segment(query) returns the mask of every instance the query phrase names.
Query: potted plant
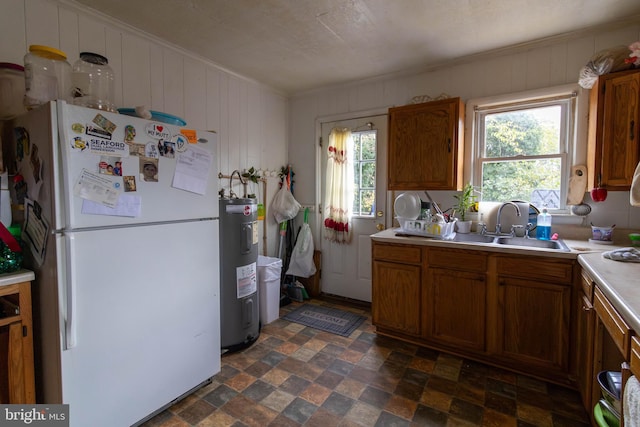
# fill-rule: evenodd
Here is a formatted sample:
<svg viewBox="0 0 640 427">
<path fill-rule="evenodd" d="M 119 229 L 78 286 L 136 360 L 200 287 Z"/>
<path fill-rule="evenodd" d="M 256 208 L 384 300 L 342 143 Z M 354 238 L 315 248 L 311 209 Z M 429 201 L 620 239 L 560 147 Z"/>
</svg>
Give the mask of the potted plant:
<svg viewBox="0 0 640 427">
<path fill-rule="evenodd" d="M 471 228 L 471 220 L 466 221 L 466 214 L 469 210 L 476 202 L 476 196 L 474 193 L 474 187 L 469 183 L 467 183 L 459 194 L 453 196 L 458 201 L 454 208 L 459 218 L 456 225 L 458 232 L 463 233 L 468 233 Z"/>
</svg>

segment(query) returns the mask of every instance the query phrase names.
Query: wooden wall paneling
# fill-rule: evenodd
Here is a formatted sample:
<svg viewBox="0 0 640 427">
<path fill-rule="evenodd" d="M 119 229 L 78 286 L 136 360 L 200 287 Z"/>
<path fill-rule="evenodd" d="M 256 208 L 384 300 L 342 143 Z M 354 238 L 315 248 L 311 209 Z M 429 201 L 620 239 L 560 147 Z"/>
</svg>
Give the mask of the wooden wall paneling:
<svg viewBox="0 0 640 427">
<path fill-rule="evenodd" d="M 240 157 L 240 136 L 239 127 L 240 103 L 239 83 L 238 78 L 234 76 L 228 77 L 227 124 L 226 132 L 228 136 L 228 170 L 225 174 L 229 174 L 243 165 Z"/>
<path fill-rule="evenodd" d="M 27 42 L 25 12 L 25 0 L 15 1 L 17 0 L 0 0 L 0 26 L 2 37 L 6 41 L 0 44 L 0 57 L 4 61 L 22 65 L 24 56 L 27 51 Z"/>
<path fill-rule="evenodd" d="M 601 50 L 619 46 L 627 46 L 631 43 L 638 40 L 638 26 L 626 26 L 617 29 L 599 33 L 595 37 L 595 53 Z"/>
<path fill-rule="evenodd" d="M 221 108 L 220 89 L 220 72 L 211 68 L 206 68 L 206 120 L 206 129 L 215 131 L 219 133 L 220 123 L 220 112 Z"/>
<path fill-rule="evenodd" d="M 206 85 L 206 72 L 205 65 L 200 61 L 196 61 L 188 57 L 184 58 L 184 117 L 187 122 L 189 127 L 196 129 L 206 129 L 206 97 L 202 96 L 203 89 Z"/>
<path fill-rule="evenodd" d="M 527 68 L 526 71 L 526 85 L 527 89 L 531 89 L 541 87 L 546 87 L 550 86 L 550 48 L 547 46 L 534 49 L 528 51 L 526 57 Z"/>
<path fill-rule="evenodd" d="M 511 55 L 510 59 L 511 69 L 511 79 L 510 81 L 511 85 L 509 89 L 510 92 L 515 92 L 524 91 L 528 89 L 526 84 L 527 66 L 527 60 L 526 53 L 518 53 L 520 54 Z M 487 92 L 490 93 L 495 93 L 493 92 Z"/>
<path fill-rule="evenodd" d="M 247 163 L 249 167 L 253 166 L 259 169 L 265 167 L 266 163 L 263 158 L 268 139 L 267 135 L 270 127 L 265 121 L 265 117 L 261 112 L 263 107 L 261 94 L 256 84 L 249 84 L 247 88 L 247 133 L 246 137 L 248 142 L 248 148 Z"/>
<path fill-rule="evenodd" d="M 170 49 L 164 48 L 163 59 L 164 78 L 163 82 L 164 94 L 164 106 L 160 111 L 180 117 L 184 119 L 185 114 L 184 107 L 184 56 Z"/>
<path fill-rule="evenodd" d="M 248 163 L 250 148 L 249 149 L 248 130 L 249 123 L 248 116 L 248 82 L 238 80 L 238 98 L 239 104 L 237 121 L 239 157 L 239 168 L 241 172 L 245 169 L 247 169 L 252 165 Z"/>
<path fill-rule="evenodd" d="M 484 96 L 492 91 L 495 93 L 507 93 L 511 90 L 513 77 L 512 59 L 508 56 L 499 56 L 501 57 L 492 58 L 484 62 L 483 67 L 477 67 L 482 69 L 481 76 L 483 84 L 477 88 L 472 88 L 469 99 Z M 470 67 L 466 66 L 465 69 L 472 71 L 476 70 L 476 67 Z M 472 83 L 473 78 L 470 76 Z M 455 80 L 460 82 L 460 79 Z"/>
<path fill-rule="evenodd" d="M 80 15 L 78 21 L 79 21 L 77 33 L 77 38 L 79 41 L 79 47 L 72 62 L 79 58 L 79 52 L 93 52 L 105 56 L 109 60 L 113 59 L 107 54 L 106 34 L 108 26 L 102 21 L 98 20 L 91 16 L 84 15 Z"/>
<path fill-rule="evenodd" d="M 148 42 L 138 37 L 123 33 L 122 44 L 122 59 L 123 107 L 133 107 L 141 105 L 149 106 L 151 101 L 150 88 L 149 46 Z"/>
<path fill-rule="evenodd" d="M 229 174 L 234 170 L 230 168 L 230 156 L 229 127 L 229 82 L 230 76 L 225 73 L 220 73 L 219 84 L 220 110 L 220 117 L 218 133 L 218 139 L 220 142 L 220 152 L 221 162 L 220 171 L 224 174 Z"/>
<path fill-rule="evenodd" d="M 580 69 L 589 61 L 594 52 L 594 37 L 590 35 L 566 41 L 566 55 L 564 59 L 566 72 L 565 81 L 578 81 Z"/>
<path fill-rule="evenodd" d="M 554 86 L 561 85 L 568 81 L 567 78 L 567 64 L 565 59 L 567 56 L 567 43 L 560 43 L 560 44 L 550 46 L 550 57 L 549 80 L 550 86 Z M 577 74 L 570 77 L 577 81 Z"/>
<path fill-rule="evenodd" d="M 24 2 L 25 6 L 25 16 L 27 40 L 26 48 L 23 54 L 27 52 L 28 46 L 33 44 L 44 45 L 60 49 L 58 13 L 58 7 L 56 3 L 45 0 L 29 0 Z"/>
<path fill-rule="evenodd" d="M 150 49 L 150 75 L 151 97 L 151 102 L 150 109 L 158 111 L 164 111 L 164 49 L 160 46 L 151 44 Z"/>
<path fill-rule="evenodd" d="M 123 84 L 123 78 L 122 45 L 122 32 L 111 26 L 105 26 L 105 54 L 114 73 L 114 102 L 117 108 L 131 106 L 124 105 Z"/>
<path fill-rule="evenodd" d="M 79 18 L 78 13 L 62 6 L 58 7 L 58 16 L 60 32 L 59 36 L 60 42 L 60 49 L 66 53 L 68 62 L 72 66 L 79 57 L 79 52 L 81 51 L 80 42 L 85 39 L 79 34 L 82 34 L 79 28 Z M 102 33 L 104 32 L 103 25 L 100 24 L 99 27 Z"/>
</svg>

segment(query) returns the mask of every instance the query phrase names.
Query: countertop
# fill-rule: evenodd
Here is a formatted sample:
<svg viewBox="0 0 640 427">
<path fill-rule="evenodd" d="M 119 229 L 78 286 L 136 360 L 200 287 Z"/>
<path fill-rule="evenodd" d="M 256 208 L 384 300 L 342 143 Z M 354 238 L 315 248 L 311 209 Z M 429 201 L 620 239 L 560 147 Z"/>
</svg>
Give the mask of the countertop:
<svg viewBox="0 0 640 427">
<path fill-rule="evenodd" d="M 624 239 L 620 239 L 612 245 L 604 245 L 591 242 L 586 238 L 581 238 L 575 235 L 563 240 L 572 251 L 565 252 L 549 249 L 535 249 L 467 242 L 454 242 L 422 237 L 407 237 L 395 236 L 400 230 L 395 228 L 385 230 L 371 236 L 373 240 L 390 243 L 411 244 L 438 247 L 459 248 L 516 254 L 525 254 L 531 256 L 542 256 L 573 259 L 577 259 L 579 264 L 594 278 L 595 282 L 612 304 L 633 330 L 640 335 L 640 263 L 623 262 L 611 260 L 603 257 L 602 252 L 630 246 Z"/>
<path fill-rule="evenodd" d="M 640 334 L 640 263 L 636 263 L 616 261 L 602 257 L 601 253 L 591 253 L 578 256 L 578 263 L 595 279 L 596 283 L 606 297 L 634 331 Z"/>
<path fill-rule="evenodd" d="M 32 281 L 35 277 L 34 273 L 31 270 L 22 269 L 17 271 L 9 273 L 0 273 L 0 287 L 28 281 Z"/>
<path fill-rule="evenodd" d="M 570 252 L 539 248 L 517 247 L 513 246 L 492 244 L 469 242 L 456 242 L 418 236 L 397 236 L 396 233 L 402 233 L 402 230 L 398 228 L 390 228 L 370 236 L 373 240 L 382 242 L 393 243 L 421 245 L 437 247 L 458 248 L 464 248 L 472 250 L 481 250 L 489 252 L 499 252 L 511 254 L 518 254 L 530 256 L 541 256 L 570 259 L 575 259 L 581 254 L 593 252 L 599 253 L 613 249 L 623 247 L 619 245 L 605 245 L 593 243 L 586 238 L 582 239 L 574 237 L 562 239 L 571 250 Z"/>
</svg>

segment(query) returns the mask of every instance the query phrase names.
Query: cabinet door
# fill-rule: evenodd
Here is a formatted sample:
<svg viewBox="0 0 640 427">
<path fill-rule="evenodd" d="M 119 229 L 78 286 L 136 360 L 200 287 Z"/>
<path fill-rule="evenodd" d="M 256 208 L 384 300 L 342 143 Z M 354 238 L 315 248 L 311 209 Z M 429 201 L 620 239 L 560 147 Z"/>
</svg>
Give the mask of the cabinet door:
<svg viewBox="0 0 640 427">
<path fill-rule="evenodd" d="M 595 326 L 595 312 L 589 298 L 581 292 L 579 296 L 576 300 L 576 351 L 575 355 L 576 359 L 576 379 L 580 393 L 582 397 L 585 408 L 589 408 L 591 404 L 591 400 L 593 380 L 592 374 L 593 370 L 593 353 Z"/>
<path fill-rule="evenodd" d="M 420 332 L 421 265 L 411 265 L 381 261 L 374 261 L 373 266 L 372 295 L 372 320 L 374 325 L 383 328 L 387 328 L 418 337 Z"/>
<path fill-rule="evenodd" d="M 629 190 L 635 168 L 638 163 L 640 138 L 638 134 L 640 105 L 638 105 L 640 98 L 640 73 L 626 75 L 608 80 L 605 85 L 604 108 L 602 170 L 602 182 L 607 188 Z"/>
<path fill-rule="evenodd" d="M 640 124 L 640 70 L 630 70 L 603 75 L 599 77 L 597 83 L 591 90 L 589 106 L 588 154 L 587 158 L 588 174 L 588 187 L 592 188 L 600 183 L 609 190 L 629 190 L 635 168 L 640 158 L 640 151 L 639 147 L 640 139 L 638 128 Z"/>
<path fill-rule="evenodd" d="M 425 338 L 446 345 L 469 349 L 476 351 L 484 351 L 486 342 L 485 335 L 486 313 L 486 286 L 484 274 L 458 271 L 440 268 L 428 268 L 427 283 L 423 306 L 426 314 Z"/>
<path fill-rule="evenodd" d="M 458 190 L 461 183 L 462 169 L 464 107 L 459 97 L 445 100 L 394 108 L 389 109 L 388 190 L 422 190 L 426 189 L 443 190 Z"/>
<path fill-rule="evenodd" d="M 550 369 L 560 372 L 568 372 L 570 302 L 571 286 L 539 282 L 529 279 L 521 279 L 498 276 L 497 350 L 500 357 L 526 366 L 530 372 L 538 369 L 545 373 Z"/>
</svg>

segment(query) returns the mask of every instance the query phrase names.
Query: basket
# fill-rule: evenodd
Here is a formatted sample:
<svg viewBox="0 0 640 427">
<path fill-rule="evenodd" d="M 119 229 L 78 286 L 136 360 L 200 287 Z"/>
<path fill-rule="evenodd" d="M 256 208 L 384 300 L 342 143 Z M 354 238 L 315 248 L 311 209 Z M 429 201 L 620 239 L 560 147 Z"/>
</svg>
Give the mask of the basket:
<svg viewBox="0 0 640 427">
<path fill-rule="evenodd" d="M 402 232 L 406 234 L 427 237 L 444 239 L 454 233 L 455 222 L 436 222 L 425 220 L 411 220 L 400 218 L 398 219 Z"/>
</svg>

